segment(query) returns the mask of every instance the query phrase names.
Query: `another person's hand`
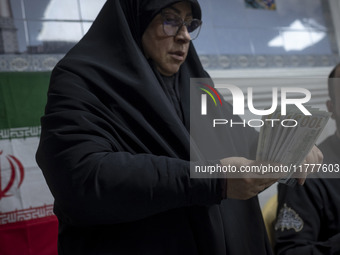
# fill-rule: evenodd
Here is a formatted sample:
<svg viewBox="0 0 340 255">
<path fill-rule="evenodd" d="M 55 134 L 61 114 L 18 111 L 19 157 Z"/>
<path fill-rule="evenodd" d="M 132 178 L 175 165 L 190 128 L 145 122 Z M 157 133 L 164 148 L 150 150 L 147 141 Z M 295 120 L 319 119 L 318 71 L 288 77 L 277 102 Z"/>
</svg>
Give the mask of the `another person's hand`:
<svg viewBox="0 0 340 255">
<path fill-rule="evenodd" d="M 316 147 L 318 146 L 314 146 L 304 160 L 302 164 L 302 171 L 300 172 L 295 173 L 292 177 L 297 179 L 299 184 L 302 185 L 303 185 L 308 174 L 310 174 L 310 170 L 313 168 L 308 166 L 315 164 L 321 164 L 323 161 L 323 155 L 321 151 Z"/>
</svg>

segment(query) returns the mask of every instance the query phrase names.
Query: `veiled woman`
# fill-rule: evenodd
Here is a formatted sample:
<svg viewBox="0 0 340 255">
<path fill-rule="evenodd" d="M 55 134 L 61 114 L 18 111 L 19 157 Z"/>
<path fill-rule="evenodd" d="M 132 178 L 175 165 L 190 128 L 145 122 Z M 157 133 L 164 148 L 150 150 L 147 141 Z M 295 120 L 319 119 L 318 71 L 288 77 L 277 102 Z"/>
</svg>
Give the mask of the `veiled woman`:
<svg viewBox="0 0 340 255">
<path fill-rule="evenodd" d="M 208 77 L 201 64 L 191 41 L 196 36 L 201 24 L 201 8 L 196 0 L 179 1 L 173 0 L 108 0 L 86 35 L 57 65 L 52 73 L 45 113 L 41 120 L 42 128 L 41 140 L 37 154 L 37 161 L 55 198 L 55 212 L 59 221 L 59 233 L 58 248 L 60 254 L 95 254 L 158 254 L 185 255 L 206 254 L 212 255 L 231 254 L 271 254 L 256 194 L 275 181 L 271 179 L 257 180 L 190 178 L 190 139 L 195 142 L 195 138 L 206 135 L 203 128 L 190 136 L 190 125 L 189 94 L 191 77 Z M 219 155 L 213 155 L 223 164 L 252 164 L 250 148 L 256 141 L 256 132 L 249 128 L 241 129 L 226 129 Z M 231 115 L 226 103 L 223 109 L 225 115 Z"/>
</svg>

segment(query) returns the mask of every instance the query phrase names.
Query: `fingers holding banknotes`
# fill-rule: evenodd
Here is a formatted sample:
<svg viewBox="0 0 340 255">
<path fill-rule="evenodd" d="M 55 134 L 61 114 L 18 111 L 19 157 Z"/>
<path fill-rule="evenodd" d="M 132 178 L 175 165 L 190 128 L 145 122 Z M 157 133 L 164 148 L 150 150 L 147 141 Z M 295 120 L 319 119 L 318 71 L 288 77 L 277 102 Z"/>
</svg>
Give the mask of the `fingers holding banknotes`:
<svg viewBox="0 0 340 255">
<path fill-rule="evenodd" d="M 246 171 L 246 169 L 258 169 L 263 168 L 269 164 L 269 163 L 254 161 L 256 160 L 251 160 L 241 157 L 232 157 L 228 158 L 225 158 L 220 161 L 223 166 L 231 165 L 235 166 L 238 171 L 231 174 L 229 173 L 226 174 L 226 192 L 225 196 L 228 198 L 246 200 L 257 195 L 257 194 L 273 184 L 279 179 L 283 177 L 283 174 L 279 172 L 277 173 L 265 173 L 262 171 Z M 277 164 L 271 164 L 272 166 Z"/>
<path fill-rule="evenodd" d="M 225 178 L 226 192 L 225 196 L 228 198 L 246 200 L 253 197 L 279 180 L 287 176 L 287 171 L 266 171 L 269 169 L 283 169 L 284 165 L 277 163 L 256 161 L 241 157 L 231 157 L 220 160 L 221 166 L 234 166 L 238 171 L 231 173 L 226 173 Z M 305 158 L 302 165 L 315 164 L 321 164 L 323 159 L 323 154 L 315 145 Z M 296 172 L 292 177 L 297 179 L 299 184 L 303 185 L 309 172 L 305 171 Z"/>
</svg>

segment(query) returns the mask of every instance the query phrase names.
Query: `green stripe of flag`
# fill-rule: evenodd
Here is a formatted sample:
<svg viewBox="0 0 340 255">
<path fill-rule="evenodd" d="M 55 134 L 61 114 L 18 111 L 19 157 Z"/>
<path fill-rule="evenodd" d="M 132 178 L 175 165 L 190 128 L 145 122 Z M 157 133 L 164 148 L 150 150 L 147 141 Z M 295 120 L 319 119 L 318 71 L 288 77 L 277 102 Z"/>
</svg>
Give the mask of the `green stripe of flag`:
<svg viewBox="0 0 340 255">
<path fill-rule="evenodd" d="M 40 117 L 43 115 L 47 97 L 47 92 L 50 76 L 50 72 L 20 73 L 13 72 L 9 73 L 4 73 L 0 72 L 0 130 L 9 129 L 14 129 L 24 127 L 36 127 L 40 126 Z"/>
</svg>

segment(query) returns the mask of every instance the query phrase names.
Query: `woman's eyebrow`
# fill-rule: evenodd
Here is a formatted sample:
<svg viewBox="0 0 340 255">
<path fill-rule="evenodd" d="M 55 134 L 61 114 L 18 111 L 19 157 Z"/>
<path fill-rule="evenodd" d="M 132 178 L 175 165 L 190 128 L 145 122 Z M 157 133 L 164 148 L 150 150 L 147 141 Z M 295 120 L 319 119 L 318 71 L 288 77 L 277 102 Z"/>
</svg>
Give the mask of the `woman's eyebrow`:
<svg viewBox="0 0 340 255">
<path fill-rule="evenodd" d="M 178 14 L 180 15 L 181 13 L 181 11 L 175 7 L 171 6 L 170 6 L 166 8 L 171 9 L 174 11 Z M 192 16 L 192 13 L 191 12 L 187 14 L 186 17 Z"/>
</svg>

